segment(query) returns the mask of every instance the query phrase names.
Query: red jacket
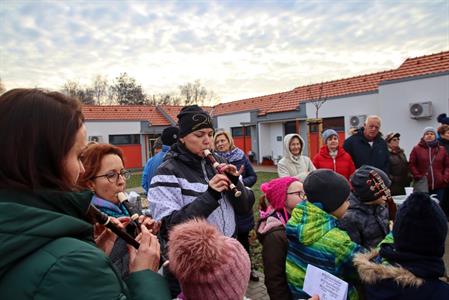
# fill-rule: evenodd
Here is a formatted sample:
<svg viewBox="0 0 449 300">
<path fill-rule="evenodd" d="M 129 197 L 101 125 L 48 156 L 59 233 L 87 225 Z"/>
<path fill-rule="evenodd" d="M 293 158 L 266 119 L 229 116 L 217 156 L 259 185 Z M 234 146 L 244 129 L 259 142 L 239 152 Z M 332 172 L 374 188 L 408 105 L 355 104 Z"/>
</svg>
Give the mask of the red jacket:
<svg viewBox="0 0 449 300">
<path fill-rule="evenodd" d="M 409 164 L 412 175 L 416 181 L 427 174 L 428 184 L 430 190 L 438 189 L 447 187 L 449 183 L 449 156 L 444 147 L 437 143 L 430 148 L 422 138 L 421 140 L 413 149 L 410 155 Z M 429 161 L 433 160 L 431 167 L 429 169 Z"/>
<path fill-rule="evenodd" d="M 334 160 L 330 155 L 329 151 L 326 145 L 321 147 L 320 152 L 315 155 L 313 159 L 313 163 L 317 169 L 330 169 L 342 175 L 348 179 L 353 174 L 355 170 L 355 166 L 353 161 L 350 155 L 345 151 L 343 147 L 338 146 L 338 151 L 337 155 Z"/>
</svg>

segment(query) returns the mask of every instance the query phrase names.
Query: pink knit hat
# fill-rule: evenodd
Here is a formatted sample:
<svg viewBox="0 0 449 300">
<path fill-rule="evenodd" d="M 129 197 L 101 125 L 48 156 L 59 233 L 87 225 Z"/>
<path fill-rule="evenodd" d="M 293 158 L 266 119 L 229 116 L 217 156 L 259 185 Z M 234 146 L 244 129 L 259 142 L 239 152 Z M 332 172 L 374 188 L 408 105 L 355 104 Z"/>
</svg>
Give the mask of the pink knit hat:
<svg viewBox="0 0 449 300">
<path fill-rule="evenodd" d="M 294 177 L 288 176 L 287 177 L 277 178 L 270 181 L 261 185 L 260 189 L 265 195 L 267 199 L 270 204 L 275 210 L 284 208 L 286 200 L 288 188 L 292 182 L 298 181 L 300 180 Z"/>
<path fill-rule="evenodd" d="M 194 299 L 243 299 L 247 289 L 250 273 L 250 260 L 248 254 L 237 240 L 224 236 L 212 225 L 203 220 L 194 219 L 182 224 L 175 226 L 169 234 L 169 249 L 168 253 L 169 263 L 169 267 L 180 283 L 182 292 L 187 300 Z"/>
</svg>

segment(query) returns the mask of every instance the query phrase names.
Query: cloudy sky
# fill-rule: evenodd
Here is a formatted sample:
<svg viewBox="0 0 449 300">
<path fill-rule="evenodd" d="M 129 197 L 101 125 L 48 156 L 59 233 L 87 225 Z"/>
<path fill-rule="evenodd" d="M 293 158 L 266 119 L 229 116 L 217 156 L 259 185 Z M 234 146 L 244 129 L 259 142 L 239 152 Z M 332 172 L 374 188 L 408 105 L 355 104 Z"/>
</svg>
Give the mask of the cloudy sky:
<svg viewBox="0 0 449 300">
<path fill-rule="evenodd" d="M 290 90 L 297 86 L 396 68 L 407 58 L 449 50 L 449 0 L 357 1 L 350 0 L 292 1 L 154 1 L 20 1 L 0 0 L 0 77 L 6 88 L 37 86 L 52 89 L 60 89 L 66 80 L 75 80 L 89 85 L 96 74 L 104 75 L 111 81 L 122 72 L 126 72 L 139 82 L 148 94 L 177 91 L 179 85 L 199 79 L 208 88 L 220 96 L 223 102 Z"/>
</svg>

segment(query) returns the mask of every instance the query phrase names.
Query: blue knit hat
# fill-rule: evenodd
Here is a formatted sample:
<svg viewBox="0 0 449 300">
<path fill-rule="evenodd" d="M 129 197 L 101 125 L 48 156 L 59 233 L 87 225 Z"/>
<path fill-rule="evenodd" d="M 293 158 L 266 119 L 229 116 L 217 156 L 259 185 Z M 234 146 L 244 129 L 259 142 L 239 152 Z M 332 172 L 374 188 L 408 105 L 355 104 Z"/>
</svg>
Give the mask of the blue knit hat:
<svg viewBox="0 0 449 300">
<path fill-rule="evenodd" d="M 436 137 L 437 133 L 437 132 L 435 128 L 429 126 L 429 127 L 424 128 L 423 132 L 423 136 L 428 132 L 433 132 Z"/>
<path fill-rule="evenodd" d="M 328 138 L 334 135 L 336 135 L 338 139 L 338 135 L 336 131 L 332 129 L 328 129 L 326 130 L 322 133 L 323 142 L 326 143 Z"/>
</svg>

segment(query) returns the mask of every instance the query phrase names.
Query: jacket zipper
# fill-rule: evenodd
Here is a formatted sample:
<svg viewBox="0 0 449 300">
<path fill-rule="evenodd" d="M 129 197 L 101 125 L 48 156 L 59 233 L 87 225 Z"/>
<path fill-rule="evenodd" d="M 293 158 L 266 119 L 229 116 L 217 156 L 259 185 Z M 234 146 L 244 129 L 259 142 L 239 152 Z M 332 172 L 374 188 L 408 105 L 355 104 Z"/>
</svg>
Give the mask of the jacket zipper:
<svg viewBox="0 0 449 300">
<path fill-rule="evenodd" d="M 428 147 L 429 151 L 429 165 L 431 176 L 432 181 L 431 182 L 432 190 L 434 190 L 434 177 L 432 163 L 432 148 L 430 147 Z"/>
</svg>

